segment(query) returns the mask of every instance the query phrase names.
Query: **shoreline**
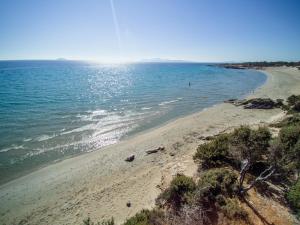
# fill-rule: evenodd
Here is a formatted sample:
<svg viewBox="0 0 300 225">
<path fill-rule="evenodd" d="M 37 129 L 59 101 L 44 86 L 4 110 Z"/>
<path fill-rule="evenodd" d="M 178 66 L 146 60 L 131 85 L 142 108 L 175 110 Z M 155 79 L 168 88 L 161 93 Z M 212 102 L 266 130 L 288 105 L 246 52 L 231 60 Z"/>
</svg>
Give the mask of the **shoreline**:
<svg viewBox="0 0 300 225">
<path fill-rule="evenodd" d="M 13 165 L 11 168 L 8 168 L 9 173 L 5 173 L 8 171 L 4 171 L 3 175 L 0 180 L 0 186 L 5 184 L 9 182 L 24 176 L 53 164 L 58 163 L 67 159 L 80 156 L 84 154 L 88 154 L 93 151 L 97 151 L 109 146 L 117 144 L 121 142 L 129 140 L 134 137 L 152 131 L 175 121 L 178 119 L 193 115 L 206 110 L 219 104 L 223 103 L 224 99 L 220 98 L 218 102 L 210 103 L 210 105 L 206 105 L 204 109 L 200 104 L 196 109 L 185 111 L 177 115 L 169 117 L 166 117 L 162 120 L 157 120 L 146 125 L 137 123 L 138 125 L 138 129 L 129 129 L 129 132 L 126 132 L 124 136 L 120 138 L 115 138 L 116 142 L 112 144 L 105 145 L 99 148 L 87 151 L 77 152 L 73 154 L 67 155 L 61 155 L 61 158 L 56 158 L 52 162 L 52 160 L 44 162 L 40 164 L 28 163 L 23 168 L 23 170 L 17 169 L 13 169 Z M 258 73 L 262 80 L 258 83 L 256 87 L 243 94 L 239 96 L 233 96 L 239 98 L 244 98 L 251 93 L 252 93 L 258 88 L 265 84 L 267 79 L 267 75 L 261 71 L 251 69 L 244 72 L 248 74 L 247 78 L 251 77 L 252 73 Z M 62 135 L 65 131 L 61 132 L 54 132 L 53 134 L 49 134 L 49 139 L 58 137 Z M 175 101 L 179 101 L 183 98 L 173 98 L 176 100 L 171 100 L 171 102 Z M 23 142 L 17 145 L 23 146 L 24 143 L 26 149 L 27 149 L 26 143 Z M 38 139 L 39 137 L 30 137 L 31 140 Z M 203 101 L 199 98 L 190 103 L 194 104 L 192 103 L 195 101 Z M 18 168 L 22 168 L 22 163 L 21 165 L 16 164 Z M 227 69 L 227 73 L 231 73 L 232 70 Z M 163 101 L 157 105 L 163 104 L 167 101 Z M 56 146 L 51 147 L 51 144 L 49 148 L 56 148 Z M 197 92 L 194 88 L 193 92 Z M 38 157 L 34 160 L 38 161 Z M 214 65 L 215 68 L 219 66 Z M 159 111 L 164 109 L 158 109 Z M 16 172 L 10 172 L 14 170 Z M 144 112 L 147 113 L 147 111 Z M 80 128 L 75 129 L 81 129 Z M 47 152 L 47 150 L 44 151 Z"/>
<path fill-rule="evenodd" d="M 191 176 L 197 172 L 197 166 L 193 162 L 192 156 L 197 146 L 203 142 L 199 137 L 214 135 L 240 125 L 263 125 L 282 118 L 284 114 L 280 109 L 264 110 L 248 110 L 225 103 L 221 103 L 190 115 L 182 117 L 127 138 L 116 144 L 105 147 L 98 151 L 84 154 L 58 162 L 11 181 L 0 186 L 0 199 L 2 203 L 0 207 L 0 219 L 4 224 L 18 223 L 21 219 L 26 224 L 81 224 L 83 219 L 90 216 L 93 221 L 99 221 L 104 218 L 108 219 L 114 216 L 117 225 L 143 208 L 149 208 L 153 206 L 156 197 L 176 173 L 181 172 Z M 285 98 L 292 94 L 300 94 L 300 71 L 295 68 L 271 68 L 261 71 L 267 75 L 267 81 L 262 85 L 246 98 L 256 97 Z M 162 145 L 166 150 L 150 155 L 146 155 L 145 151 Z M 123 160 L 133 153 L 136 157 L 134 161 L 129 163 Z M 129 209 L 125 204 L 129 201 L 133 204 Z"/>
<path fill-rule="evenodd" d="M 112 144 L 114 145 L 118 144 L 121 142 L 130 140 L 130 139 L 138 136 L 155 130 L 159 128 L 167 125 L 176 121 L 180 119 L 186 118 L 191 116 L 196 115 L 200 113 L 222 104 L 224 104 L 224 100 L 223 102 L 217 103 L 213 105 L 209 106 L 197 111 L 191 113 L 186 115 L 176 117 L 164 122 L 160 124 L 138 132 L 120 139 L 118 143 Z M 250 68 L 246 70 L 251 70 L 258 71 L 265 75 L 266 77 L 266 78 L 265 82 L 257 87 L 252 91 L 244 96 L 241 97 L 243 98 L 250 98 L 250 96 L 262 87 L 268 82 L 268 77 L 271 76 L 264 71 L 266 70 L 260 69 L 256 69 Z M 104 148 L 107 147 L 112 146 L 110 145 L 108 146 L 104 146 Z M 1 187 L 1 183 L 0 185 Z"/>
</svg>

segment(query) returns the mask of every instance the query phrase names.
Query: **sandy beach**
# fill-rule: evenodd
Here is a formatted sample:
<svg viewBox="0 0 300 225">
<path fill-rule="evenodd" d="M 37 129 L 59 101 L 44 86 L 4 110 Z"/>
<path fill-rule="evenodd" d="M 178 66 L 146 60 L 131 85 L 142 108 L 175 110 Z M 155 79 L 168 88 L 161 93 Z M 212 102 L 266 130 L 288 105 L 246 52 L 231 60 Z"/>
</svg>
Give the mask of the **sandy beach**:
<svg viewBox="0 0 300 225">
<path fill-rule="evenodd" d="M 202 142 L 201 137 L 217 134 L 241 125 L 261 125 L 271 123 L 284 117 L 285 113 L 279 109 L 266 110 L 246 109 L 223 103 L 183 118 L 178 119 L 160 127 L 146 131 L 121 142 L 91 153 L 85 154 L 56 163 L 0 186 L 0 224 L 28 224 L 82 224 L 82 220 L 89 216 L 94 222 L 106 218 L 114 217 L 115 221 L 119 224 L 143 208 L 150 208 L 154 206 L 156 197 L 176 173 L 184 173 L 192 177 L 197 171 L 197 167 L 192 158 L 196 148 Z M 280 98 L 285 99 L 292 94 L 300 94 L 300 69 L 285 67 L 269 68 L 262 71 L 268 76 L 265 84 L 248 97 L 268 97 L 274 99 Z M 164 145 L 165 150 L 147 156 L 146 151 Z M 129 163 L 123 160 L 131 155 L 135 155 L 135 160 Z M 131 202 L 131 207 L 126 206 L 126 202 Z"/>
</svg>

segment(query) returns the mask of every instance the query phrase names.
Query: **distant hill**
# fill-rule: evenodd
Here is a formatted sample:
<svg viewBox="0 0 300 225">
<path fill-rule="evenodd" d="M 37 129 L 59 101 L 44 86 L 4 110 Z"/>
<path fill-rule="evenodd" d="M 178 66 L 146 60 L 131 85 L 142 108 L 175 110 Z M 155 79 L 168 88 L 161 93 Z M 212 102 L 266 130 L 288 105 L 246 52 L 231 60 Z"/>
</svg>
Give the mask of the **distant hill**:
<svg viewBox="0 0 300 225">
<path fill-rule="evenodd" d="M 152 59 L 143 59 L 138 62 L 153 63 L 192 63 L 193 61 L 180 60 L 170 59 L 154 58 L 150 58 Z"/>
</svg>

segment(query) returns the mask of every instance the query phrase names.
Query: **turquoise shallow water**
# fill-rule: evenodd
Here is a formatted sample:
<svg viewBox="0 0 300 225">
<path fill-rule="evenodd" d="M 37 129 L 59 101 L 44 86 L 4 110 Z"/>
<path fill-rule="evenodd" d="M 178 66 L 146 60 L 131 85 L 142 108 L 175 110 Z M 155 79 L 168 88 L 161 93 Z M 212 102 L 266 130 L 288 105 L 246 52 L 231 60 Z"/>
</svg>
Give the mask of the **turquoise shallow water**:
<svg viewBox="0 0 300 225">
<path fill-rule="evenodd" d="M 265 82 L 266 76 L 256 71 L 246 70 L 234 70 L 196 63 L 149 63 L 114 65 L 101 65 L 93 63 L 69 61 L 0 61 L 0 182 L 4 182 L 23 173 L 65 157 L 96 150 L 104 146 L 118 142 L 122 138 L 161 124 L 178 117 L 192 113 L 221 102 L 229 98 L 238 98 L 246 95 Z"/>
</svg>

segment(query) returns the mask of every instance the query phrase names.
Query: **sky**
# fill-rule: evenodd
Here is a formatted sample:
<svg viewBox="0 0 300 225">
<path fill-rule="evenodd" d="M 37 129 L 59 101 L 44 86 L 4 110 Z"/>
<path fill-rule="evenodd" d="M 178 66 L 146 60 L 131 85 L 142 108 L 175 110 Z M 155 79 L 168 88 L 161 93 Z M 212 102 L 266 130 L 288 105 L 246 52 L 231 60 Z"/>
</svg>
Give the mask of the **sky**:
<svg viewBox="0 0 300 225">
<path fill-rule="evenodd" d="M 107 62 L 130 61 L 136 61 L 154 58 L 183 60 L 205 62 L 258 61 L 265 60 L 269 61 L 282 60 L 292 61 L 300 60 L 300 1 L 294 0 L 135 0 L 0 0 L 0 59 L 54 59 L 58 58 L 92 60 Z"/>
</svg>

